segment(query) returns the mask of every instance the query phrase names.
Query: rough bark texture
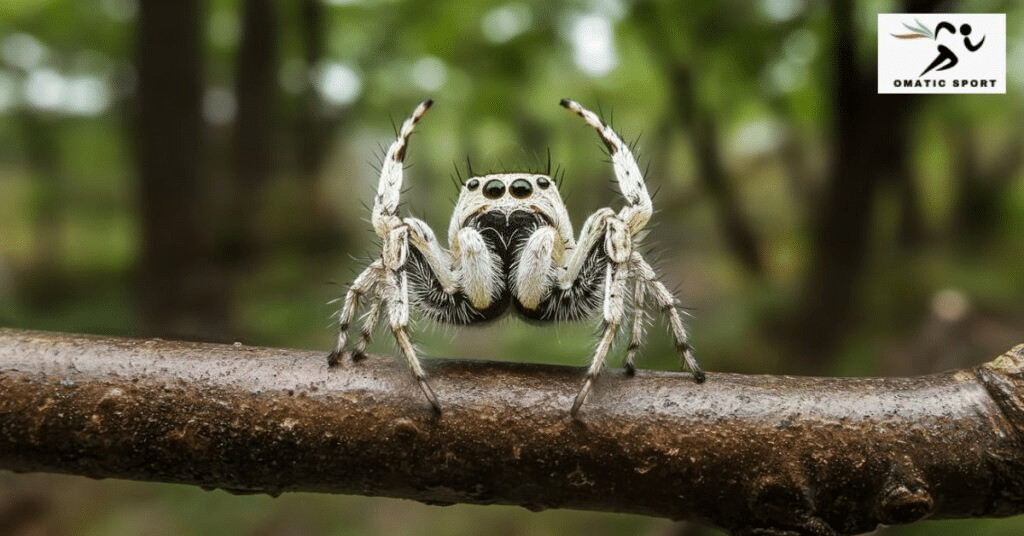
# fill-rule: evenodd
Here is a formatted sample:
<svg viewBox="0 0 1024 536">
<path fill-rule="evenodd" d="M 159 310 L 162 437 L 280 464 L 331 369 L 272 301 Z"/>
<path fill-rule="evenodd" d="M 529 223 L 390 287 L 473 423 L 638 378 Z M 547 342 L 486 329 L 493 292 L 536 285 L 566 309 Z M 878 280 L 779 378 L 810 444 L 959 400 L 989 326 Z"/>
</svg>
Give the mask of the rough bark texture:
<svg viewBox="0 0 1024 536">
<path fill-rule="evenodd" d="M 278 493 L 298 490 L 403 497 L 430 503 L 516 504 L 532 509 L 571 508 L 634 513 L 704 521 L 740 534 L 856 534 L 882 524 L 906 523 L 922 519 L 1012 515 L 1024 512 L 1024 452 L 1020 438 L 1024 421 L 1024 344 L 975 369 L 911 378 L 823 378 L 709 374 L 706 384 L 696 385 L 687 374 L 641 371 L 633 378 L 608 371 L 576 421 L 567 411 L 580 384 L 581 368 L 428 359 L 427 368 L 445 410 L 439 418 L 431 411 L 401 359 L 373 357 L 359 364 L 328 369 L 321 352 L 0 330 L 0 468 L 183 483 L 244 493 Z"/>
</svg>

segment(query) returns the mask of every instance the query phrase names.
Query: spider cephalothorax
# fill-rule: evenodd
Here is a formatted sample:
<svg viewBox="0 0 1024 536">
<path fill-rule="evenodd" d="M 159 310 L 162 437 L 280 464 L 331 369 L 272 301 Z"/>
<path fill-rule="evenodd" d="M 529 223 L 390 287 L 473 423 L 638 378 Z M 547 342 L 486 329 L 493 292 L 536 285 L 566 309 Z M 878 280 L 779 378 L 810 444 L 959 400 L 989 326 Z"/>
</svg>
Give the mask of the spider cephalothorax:
<svg viewBox="0 0 1024 536">
<path fill-rule="evenodd" d="M 648 298 L 666 315 L 680 355 L 699 383 L 705 377 L 693 356 L 674 296 L 655 276 L 653 269 L 635 249 L 636 236 L 643 230 L 652 214 L 651 200 L 633 154 L 619 136 L 594 113 L 565 98 L 560 104 L 585 119 L 598 133 L 607 148 L 625 205 L 617 212 L 604 207 L 585 220 L 578 239 L 574 238 L 569 216 L 552 177 L 533 173 L 508 173 L 471 176 L 463 184 L 448 230 L 448 249 L 442 247 L 431 229 L 420 219 L 398 217 L 404 157 L 414 127 L 433 102 L 422 102 L 403 126 L 385 155 L 370 220 L 382 243 L 382 254 L 355 279 L 344 299 L 336 348 L 329 356 L 329 365 L 338 364 L 346 344 L 348 330 L 363 296 L 369 298 L 361 334 L 351 353 L 353 360 L 360 360 L 382 312 L 426 397 L 437 412 L 441 407 L 429 384 L 408 335 L 410 307 L 439 322 L 461 325 L 489 322 L 512 310 L 530 322 L 549 322 L 587 318 L 600 313 L 604 326 L 583 385 L 574 402 L 571 413 L 577 414 L 604 365 L 612 342 L 628 313 L 632 312 L 631 337 L 623 363 L 630 375 L 635 371 L 634 358 L 642 338 Z"/>
</svg>

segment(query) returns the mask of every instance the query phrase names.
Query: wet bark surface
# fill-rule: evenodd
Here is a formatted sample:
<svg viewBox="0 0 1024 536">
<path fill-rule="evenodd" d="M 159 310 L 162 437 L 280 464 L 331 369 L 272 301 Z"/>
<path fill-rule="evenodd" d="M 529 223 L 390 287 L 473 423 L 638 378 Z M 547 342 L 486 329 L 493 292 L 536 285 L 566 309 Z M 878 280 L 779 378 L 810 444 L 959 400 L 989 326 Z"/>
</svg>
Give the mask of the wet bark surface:
<svg viewBox="0 0 1024 536">
<path fill-rule="evenodd" d="M 401 497 L 429 503 L 517 504 L 530 509 L 567 508 L 634 513 L 706 522 L 740 534 L 854 534 L 919 519 L 1008 516 L 1024 512 L 1024 453 L 1022 449 L 1024 344 L 977 368 L 911 378 L 822 378 L 708 373 L 707 383 L 697 384 L 685 373 L 639 371 L 634 378 L 609 370 L 575 421 L 568 413 L 584 370 L 571 367 L 431 359 L 426 366 L 444 411 L 436 416 L 401 360 L 379 356 L 329 369 L 323 352 L 0 330 L 0 468 L 191 484 L 241 493 L 323 492 Z"/>
</svg>

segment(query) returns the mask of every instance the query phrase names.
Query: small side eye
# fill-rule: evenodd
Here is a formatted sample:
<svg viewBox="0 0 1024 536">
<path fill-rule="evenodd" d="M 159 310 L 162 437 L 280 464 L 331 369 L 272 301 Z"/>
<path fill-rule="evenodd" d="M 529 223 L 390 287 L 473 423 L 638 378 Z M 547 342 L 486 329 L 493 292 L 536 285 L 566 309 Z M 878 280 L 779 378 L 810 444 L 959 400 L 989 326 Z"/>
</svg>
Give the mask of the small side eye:
<svg viewBox="0 0 1024 536">
<path fill-rule="evenodd" d="M 539 177 L 536 182 L 537 182 L 538 187 L 542 189 L 547 189 L 550 185 L 550 180 L 545 177 Z"/>
<path fill-rule="evenodd" d="M 468 181 L 467 181 L 465 185 L 466 187 L 469 191 L 473 191 L 477 189 L 478 188 L 480 183 L 478 179 L 474 178 L 473 178 Z"/>
<path fill-rule="evenodd" d="M 492 179 L 485 184 L 483 188 L 483 193 L 485 197 L 492 199 L 497 199 L 504 195 L 505 191 L 505 185 L 500 179 Z"/>
<path fill-rule="evenodd" d="M 509 191 L 514 197 L 522 199 L 531 195 L 533 188 L 532 184 L 527 179 L 517 179 L 510 184 Z"/>
</svg>

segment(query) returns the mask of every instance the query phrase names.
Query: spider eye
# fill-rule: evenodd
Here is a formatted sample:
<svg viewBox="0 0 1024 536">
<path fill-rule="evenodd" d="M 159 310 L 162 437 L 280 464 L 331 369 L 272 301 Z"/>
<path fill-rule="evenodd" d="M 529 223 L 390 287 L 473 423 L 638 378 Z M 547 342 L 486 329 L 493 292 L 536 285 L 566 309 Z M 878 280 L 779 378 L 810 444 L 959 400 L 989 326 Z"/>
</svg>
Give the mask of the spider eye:
<svg viewBox="0 0 1024 536">
<path fill-rule="evenodd" d="M 517 198 L 524 198 L 529 196 L 533 190 L 532 184 L 527 179 L 517 179 L 511 183 L 509 190 L 512 195 Z"/>
<path fill-rule="evenodd" d="M 476 190 L 479 186 L 479 180 L 475 178 L 472 178 L 465 184 L 466 188 L 471 191 Z"/>
<path fill-rule="evenodd" d="M 505 185 L 500 179 L 492 179 L 485 184 L 483 188 L 484 196 L 491 199 L 496 199 L 505 194 Z"/>
<path fill-rule="evenodd" d="M 545 177 L 539 177 L 537 180 L 537 185 L 542 189 L 547 189 L 550 185 L 550 180 Z"/>
</svg>

